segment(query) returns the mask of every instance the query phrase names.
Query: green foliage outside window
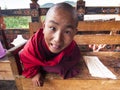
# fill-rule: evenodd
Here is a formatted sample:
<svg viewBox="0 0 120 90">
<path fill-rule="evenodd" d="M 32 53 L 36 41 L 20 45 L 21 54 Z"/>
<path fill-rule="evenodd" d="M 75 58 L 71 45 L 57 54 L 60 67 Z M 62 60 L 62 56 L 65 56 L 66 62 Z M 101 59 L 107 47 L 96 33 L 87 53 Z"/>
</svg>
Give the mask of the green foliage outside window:
<svg viewBox="0 0 120 90">
<path fill-rule="evenodd" d="M 9 17 L 4 17 L 4 21 L 6 25 L 6 29 L 18 29 L 25 28 L 29 28 L 29 22 L 31 22 L 31 17 L 27 16 L 13 16 Z"/>
</svg>

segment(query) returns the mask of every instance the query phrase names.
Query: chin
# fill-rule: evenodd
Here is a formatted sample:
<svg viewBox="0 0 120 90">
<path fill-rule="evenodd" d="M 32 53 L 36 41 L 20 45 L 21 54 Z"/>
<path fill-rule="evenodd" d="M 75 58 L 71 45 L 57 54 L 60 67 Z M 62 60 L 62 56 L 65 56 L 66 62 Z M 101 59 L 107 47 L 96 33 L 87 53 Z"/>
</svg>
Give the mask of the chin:
<svg viewBox="0 0 120 90">
<path fill-rule="evenodd" d="M 61 52 L 63 49 L 64 48 L 54 48 L 51 46 L 50 45 L 49 49 L 52 53 L 56 53 L 56 54 Z"/>
<path fill-rule="evenodd" d="M 62 51 L 57 51 L 49 50 L 53 53 L 57 53 L 56 54 L 58 53 Z"/>
<path fill-rule="evenodd" d="M 61 52 L 63 49 L 61 50 L 62 49 L 57 50 L 51 49 L 49 47 L 50 52 L 55 53 L 56 53 L 56 54 Z"/>
</svg>

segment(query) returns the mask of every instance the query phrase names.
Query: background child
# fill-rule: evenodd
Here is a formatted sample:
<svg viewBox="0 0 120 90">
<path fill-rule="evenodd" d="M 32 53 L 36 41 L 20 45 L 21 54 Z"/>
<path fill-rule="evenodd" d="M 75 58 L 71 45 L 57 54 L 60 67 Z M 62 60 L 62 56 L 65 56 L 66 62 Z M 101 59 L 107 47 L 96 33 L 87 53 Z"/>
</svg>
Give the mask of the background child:
<svg viewBox="0 0 120 90">
<path fill-rule="evenodd" d="M 77 17 L 77 13 L 74 8 L 70 5 L 66 3 L 59 3 L 51 7 L 47 13 L 45 21 L 43 27 L 43 29 L 38 30 L 33 36 L 27 43 L 20 54 L 20 58 L 22 62 L 24 67 L 23 74 L 26 78 L 32 78 L 33 84 L 36 86 L 42 86 L 44 78 L 43 77 L 43 71 L 48 72 L 56 73 L 63 77 L 64 79 L 72 77 L 78 74 L 79 73 L 79 69 L 77 66 L 78 62 L 79 64 L 80 57 L 80 53 L 79 49 L 76 44 L 76 43 L 73 39 L 74 35 L 76 34 L 77 30 L 76 30 L 78 22 Z"/>
</svg>

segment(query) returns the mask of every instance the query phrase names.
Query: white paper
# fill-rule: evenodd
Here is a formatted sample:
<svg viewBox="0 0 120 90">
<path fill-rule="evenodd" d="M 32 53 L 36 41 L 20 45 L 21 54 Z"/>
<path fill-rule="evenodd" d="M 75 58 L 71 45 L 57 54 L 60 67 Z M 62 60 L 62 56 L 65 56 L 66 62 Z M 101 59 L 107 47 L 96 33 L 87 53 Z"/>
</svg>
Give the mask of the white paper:
<svg viewBox="0 0 120 90">
<path fill-rule="evenodd" d="M 13 44 L 15 46 L 17 46 L 26 42 L 28 41 L 21 36 L 23 35 L 17 35 L 17 38 L 13 40 L 14 41 L 10 43 Z"/>
<path fill-rule="evenodd" d="M 89 71 L 91 75 L 91 76 L 103 78 L 107 78 L 116 79 L 116 75 L 115 75 L 104 65 L 103 64 L 98 58 L 97 56 L 83 56 L 84 59 Z"/>
</svg>

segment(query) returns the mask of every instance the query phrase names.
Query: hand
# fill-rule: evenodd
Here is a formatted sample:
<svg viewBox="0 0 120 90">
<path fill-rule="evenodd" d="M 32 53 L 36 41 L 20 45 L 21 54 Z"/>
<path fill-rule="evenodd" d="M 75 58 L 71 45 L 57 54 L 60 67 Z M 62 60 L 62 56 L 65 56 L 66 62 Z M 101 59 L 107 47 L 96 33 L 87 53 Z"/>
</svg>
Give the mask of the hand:
<svg viewBox="0 0 120 90">
<path fill-rule="evenodd" d="M 33 85 L 36 86 L 43 86 L 44 80 L 44 78 L 42 74 L 40 73 L 36 74 L 32 79 Z"/>
<path fill-rule="evenodd" d="M 94 45 L 89 45 L 89 48 L 92 48 L 93 52 L 98 52 L 98 51 L 106 46 L 106 44 L 98 44 L 100 45 L 92 44 Z"/>
</svg>

